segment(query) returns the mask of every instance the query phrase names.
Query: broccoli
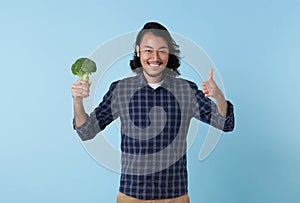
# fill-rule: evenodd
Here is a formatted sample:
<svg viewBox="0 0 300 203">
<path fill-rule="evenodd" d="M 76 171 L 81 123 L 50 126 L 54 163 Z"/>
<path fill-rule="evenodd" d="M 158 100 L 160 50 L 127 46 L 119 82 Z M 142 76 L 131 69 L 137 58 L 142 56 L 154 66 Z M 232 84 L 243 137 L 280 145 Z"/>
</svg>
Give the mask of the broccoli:
<svg viewBox="0 0 300 203">
<path fill-rule="evenodd" d="M 95 62 L 88 58 L 78 58 L 75 63 L 72 65 L 71 69 L 73 74 L 79 76 L 80 80 L 89 81 L 89 75 L 97 70 Z"/>
</svg>

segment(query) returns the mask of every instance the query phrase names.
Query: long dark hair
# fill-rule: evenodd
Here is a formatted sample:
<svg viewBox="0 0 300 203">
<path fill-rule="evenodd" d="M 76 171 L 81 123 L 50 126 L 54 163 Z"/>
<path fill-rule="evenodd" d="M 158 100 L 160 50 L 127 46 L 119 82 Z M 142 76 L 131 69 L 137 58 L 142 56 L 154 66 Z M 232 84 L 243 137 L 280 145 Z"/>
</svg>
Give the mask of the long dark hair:
<svg viewBox="0 0 300 203">
<path fill-rule="evenodd" d="M 135 46 L 136 47 L 137 45 L 140 46 L 141 41 L 143 37 L 146 33 L 150 32 L 156 36 L 161 37 L 167 42 L 169 50 L 169 57 L 168 62 L 166 68 L 170 69 L 169 70 L 168 73 L 173 73 L 174 76 L 180 75 L 178 69 L 180 65 L 179 54 L 180 52 L 179 47 L 171 36 L 168 30 L 162 25 L 156 22 L 149 22 L 144 25 L 144 27 L 139 32 L 136 39 Z M 141 67 L 142 67 L 140 60 L 140 59 L 137 55 L 136 49 L 132 60 L 130 60 L 130 64 L 132 71 L 137 73 L 141 71 Z"/>
</svg>

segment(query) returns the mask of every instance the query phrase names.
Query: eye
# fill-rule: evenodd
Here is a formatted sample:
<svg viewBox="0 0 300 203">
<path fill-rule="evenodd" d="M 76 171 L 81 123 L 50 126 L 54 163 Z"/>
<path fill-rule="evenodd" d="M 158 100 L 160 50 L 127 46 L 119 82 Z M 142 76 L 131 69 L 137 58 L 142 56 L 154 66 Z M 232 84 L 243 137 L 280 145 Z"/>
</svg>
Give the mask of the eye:
<svg viewBox="0 0 300 203">
<path fill-rule="evenodd" d="M 150 49 L 145 49 L 144 52 L 148 54 L 152 54 L 154 51 Z"/>
<path fill-rule="evenodd" d="M 170 52 L 168 50 L 164 49 L 160 50 L 157 52 L 161 55 L 166 55 Z"/>
<path fill-rule="evenodd" d="M 159 53 L 162 54 L 167 54 L 168 53 L 167 50 L 160 50 Z"/>
</svg>

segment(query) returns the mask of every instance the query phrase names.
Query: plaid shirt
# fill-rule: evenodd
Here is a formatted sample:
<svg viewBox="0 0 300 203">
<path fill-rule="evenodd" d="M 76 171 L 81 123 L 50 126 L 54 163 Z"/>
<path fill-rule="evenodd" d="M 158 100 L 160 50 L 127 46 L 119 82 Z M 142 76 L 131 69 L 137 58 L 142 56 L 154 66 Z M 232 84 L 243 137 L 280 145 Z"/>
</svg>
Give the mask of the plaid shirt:
<svg viewBox="0 0 300 203">
<path fill-rule="evenodd" d="M 233 105 L 228 101 L 228 110 L 226 118 L 222 117 L 218 112 L 216 104 L 204 96 L 195 83 L 183 79 L 165 75 L 163 84 L 156 89 L 151 88 L 146 82 L 142 74 L 138 74 L 137 76 L 125 79 L 112 83 L 109 90 L 105 95 L 102 102 L 99 105 L 87 118 L 86 122 L 81 126 L 77 128 L 74 126 L 82 140 L 92 139 L 96 134 L 102 130 L 115 119 L 120 117 L 121 123 L 121 134 L 122 168 L 119 191 L 133 197 L 146 200 L 163 199 L 178 197 L 187 193 L 188 184 L 187 171 L 186 148 L 187 144 L 186 139 L 191 118 L 195 118 L 224 131 L 232 131 L 234 127 L 234 122 Z"/>
</svg>

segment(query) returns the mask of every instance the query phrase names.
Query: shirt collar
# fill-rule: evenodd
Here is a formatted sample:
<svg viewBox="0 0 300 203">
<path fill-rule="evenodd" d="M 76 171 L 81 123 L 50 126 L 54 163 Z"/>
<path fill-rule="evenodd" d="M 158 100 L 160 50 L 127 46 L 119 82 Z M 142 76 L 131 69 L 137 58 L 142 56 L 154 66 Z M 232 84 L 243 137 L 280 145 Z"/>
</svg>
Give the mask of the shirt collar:
<svg viewBox="0 0 300 203">
<path fill-rule="evenodd" d="M 174 81 L 174 79 L 175 77 L 171 75 L 166 72 L 164 72 L 163 77 L 163 81 L 164 81 L 162 85 L 161 86 L 165 88 L 171 85 Z M 138 72 L 137 78 L 136 76 L 138 86 L 140 87 L 144 87 L 148 85 L 146 80 L 142 72 L 140 72 L 139 74 Z"/>
</svg>

